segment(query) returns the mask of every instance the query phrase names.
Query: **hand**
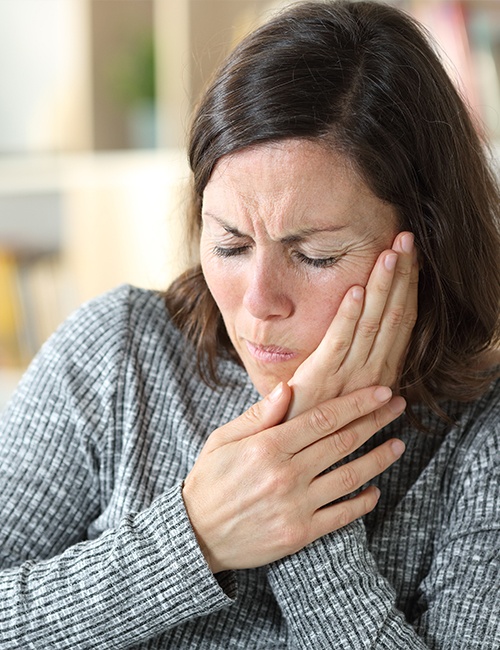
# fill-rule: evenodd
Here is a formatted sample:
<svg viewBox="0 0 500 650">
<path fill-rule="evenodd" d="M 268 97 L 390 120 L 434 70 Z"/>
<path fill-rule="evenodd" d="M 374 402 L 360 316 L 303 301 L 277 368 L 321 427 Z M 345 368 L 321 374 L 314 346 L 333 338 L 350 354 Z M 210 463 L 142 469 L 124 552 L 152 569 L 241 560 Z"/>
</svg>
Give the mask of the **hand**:
<svg viewBox="0 0 500 650">
<path fill-rule="evenodd" d="M 183 494 L 187 511 L 202 550 L 213 572 L 261 566 L 297 551 L 314 540 L 345 525 L 372 510 L 378 499 L 378 489 L 369 487 L 350 499 L 331 504 L 348 495 L 382 472 L 400 456 L 404 447 L 400 441 L 390 440 L 361 457 L 322 475 L 323 471 L 344 458 L 359 447 L 377 431 L 398 417 L 406 406 L 402 397 L 391 398 L 391 389 L 371 386 L 325 402 L 287 422 L 281 423 L 289 405 L 291 389 L 282 382 L 272 393 L 236 419 L 212 433 L 184 483 Z"/>
<path fill-rule="evenodd" d="M 407 232 L 397 234 L 392 249 L 382 252 L 374 266 L 365 290 L 358 286 L 352 287 L 346 294 L 337 313 L 318 348 L 302 363 L 289 382 L 293 390 L 293 397 L 286 418 L 291 418 L 316 404 L 336 396 L 343 395 L 362 387 L 378 384 L 396 387 L 417 315 L 418 264 L 412 234 Z"/>
</svg>

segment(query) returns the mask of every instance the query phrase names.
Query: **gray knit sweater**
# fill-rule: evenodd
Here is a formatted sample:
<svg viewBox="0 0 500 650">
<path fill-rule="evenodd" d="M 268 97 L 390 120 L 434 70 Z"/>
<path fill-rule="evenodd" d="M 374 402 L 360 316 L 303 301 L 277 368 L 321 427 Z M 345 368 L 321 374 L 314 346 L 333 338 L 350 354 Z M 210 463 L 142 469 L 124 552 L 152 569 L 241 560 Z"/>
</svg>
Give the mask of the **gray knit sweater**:
<svg viewBox="0 0 500 650">
<path fill-rule="evenodd" d="M 225 388 L 209 389 L 195 374 L 193 352 L 170 322 L 161 297 L 144 290 L 124 286 L 80 308 L 41 349 L 0 421 L 0 649 L 13 649 L 218 648 L 271 648 L 500 649 L 500 534 L 499 493 L 500 383 L 475 404 L 446 406 L 459 423 L 445 432 L 435 417 L 423 414 L 433 433 L 423 435 L 410 427 L 404 417 L 378 434 L 364 449 L 397 434 L 408 446 L 403 458 L 376 480 L 383 494 L 373 514 L 321 539 L 292 556 L 258 569 L 212 575 L 195 540 L 182 500 L 181 485 L 211 431 L 234 418 L 259 398 L 244 370 L 230 361 L 220 363 Z"/>
</svg>

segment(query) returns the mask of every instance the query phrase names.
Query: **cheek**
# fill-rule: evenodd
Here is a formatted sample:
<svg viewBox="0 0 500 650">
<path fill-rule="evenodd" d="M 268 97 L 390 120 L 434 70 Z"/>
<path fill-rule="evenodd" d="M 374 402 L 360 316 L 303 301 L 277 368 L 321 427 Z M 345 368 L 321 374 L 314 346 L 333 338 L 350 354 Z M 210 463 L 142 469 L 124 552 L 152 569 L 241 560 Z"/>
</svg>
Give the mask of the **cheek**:
<svg viewBox="0 0 500 650">
<path fill-rule="evenodd" d="M 303 338 L 310 343 L 310 347 L 316 347 L 323 337 L 337 312 L 343 297 L 350 285 L 344 283 L 337 280 L 319 284 L 312 284 L 305 288 L 301 297 L 297 302 L 297 306 L 296 321 L 300 322 L 301 333 Z"/>
<path fill-rule="evenodd" d="M 330 274 L 303 287 L 300 298 L 297 302 L 297 319 L 300 323 L 301 337 L 309 341 L 309 348 L 315 348 L 322 339 L 336 314 L 343 299 L 348 290 L 355 285 L 366 286 L 372 267 L 372 261 L 364 259 L 361 263 L 355 261 L 347 263 Z"/>
<path fill-rule="evenodd" d="M 236 310 L 241 300 L 240 294 L 241 288 L 241 282 L 235 278 L 234 274 L 228 272 L 226 268 L 223 268 L 219 260 L 212 258 L 201 257 L 201 263 L 203 274 L 208 287 L 224 319 L 230 314 Z"/>
</svg>

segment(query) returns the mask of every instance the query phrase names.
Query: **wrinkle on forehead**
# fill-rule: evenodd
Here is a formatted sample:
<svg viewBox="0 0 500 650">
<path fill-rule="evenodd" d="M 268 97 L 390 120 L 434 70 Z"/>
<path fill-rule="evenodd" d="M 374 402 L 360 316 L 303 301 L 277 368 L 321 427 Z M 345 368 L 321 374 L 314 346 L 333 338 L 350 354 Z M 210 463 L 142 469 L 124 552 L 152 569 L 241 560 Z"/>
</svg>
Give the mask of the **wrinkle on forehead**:
<svg viewBox="0 0 500 650">
<path fill-rule="evenodd" d="M 278 142 L 261 144 L 225 156 L 218 161 L 206 189 L 209 196 L 212 187 L 217 186 L 217 195 L 223 204 L 230 205 L 233 213 L 218 214 L 239 230 L 242 220 L 248 229 L 264 234 L 273 239 L 281 239 L 309 226 L 323 224 L 324 228 L 354 226 L 360 219 L 366 227 L 373 216 L 377 220 L 380 211 L 387 213 L 388 206 L 373 195 L 348 158 L 318 142 L 301 139 L 291 139 Z"/>
</svg>

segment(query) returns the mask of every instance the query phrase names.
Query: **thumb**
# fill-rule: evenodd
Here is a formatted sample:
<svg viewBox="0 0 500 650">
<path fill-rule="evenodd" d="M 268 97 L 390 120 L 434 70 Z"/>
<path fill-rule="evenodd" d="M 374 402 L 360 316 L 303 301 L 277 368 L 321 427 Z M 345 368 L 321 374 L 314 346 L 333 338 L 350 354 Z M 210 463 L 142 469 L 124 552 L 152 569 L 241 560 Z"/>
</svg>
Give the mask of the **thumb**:
<svg viewBox="0 0 500 650">
<path fill-rule="evenodd" d="M 277 425 L 282 422 L 287 412 L 291 397 L 291 388 L 284 382 L 280 382 L 266 397 L 253 405 L 246 411 L 236 419 L 221 427 L 217 431 L 217 436 L 220 442 L 225 443 L 236 441 L 255 434 Z"/>
</svg>

